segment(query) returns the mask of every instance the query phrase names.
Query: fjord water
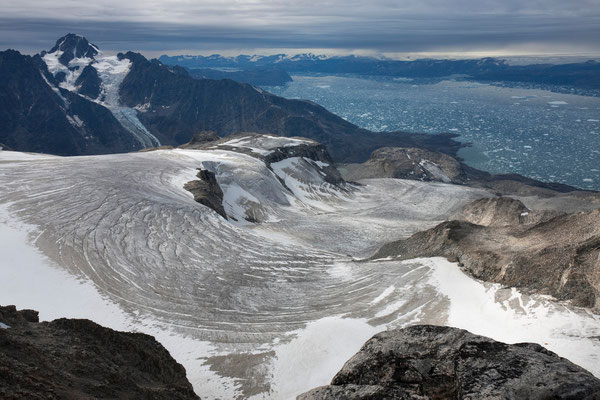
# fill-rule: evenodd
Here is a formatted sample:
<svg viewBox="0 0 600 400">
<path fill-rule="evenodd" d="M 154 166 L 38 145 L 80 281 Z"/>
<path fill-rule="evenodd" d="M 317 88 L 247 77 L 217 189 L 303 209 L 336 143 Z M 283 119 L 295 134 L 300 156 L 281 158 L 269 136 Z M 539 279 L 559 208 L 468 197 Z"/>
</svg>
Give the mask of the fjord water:
<svg viewBox="0 0 600 400">
<path fill-rule="evenodd" d="M 536 179 L 563 183 L 586 189 L 600 190 L 600 97 L 558 93 L 542 89 L 504 87 L 481 83 L 452 80 L 433 81 L 398 78 L 344 76 L 298 76 L 293 76 L 294 81 L 282 87 L 266 87 L 270 92 L 288 98 L 308 99 L 317 103 L 355 124 L 374 131 L 449 132 L 460 134 L 458 140 L 473 143 L 472 147 L 463 149 L 459 154 L 471 166 L 493 173 L 517 173 Z"/>
</svg>

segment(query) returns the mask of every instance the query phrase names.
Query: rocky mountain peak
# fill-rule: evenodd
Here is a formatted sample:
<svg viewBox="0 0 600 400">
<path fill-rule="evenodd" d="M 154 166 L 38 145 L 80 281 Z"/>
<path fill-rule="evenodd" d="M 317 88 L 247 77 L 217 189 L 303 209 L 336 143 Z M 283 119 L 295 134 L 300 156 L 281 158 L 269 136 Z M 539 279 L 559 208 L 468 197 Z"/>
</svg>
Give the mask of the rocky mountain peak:
<svg viewBox="0 0 600 400">
<path fill-rule="evenodd" d="M 67 67 L 70 61 L 76 58 L 93 58 L 101 52 L 96 45 L 90 43 L 85 37 L 71 33 L 68 34 L 58 39 L 54 47 L 48 53 L 54 53 L 60 50 L 62 53 L 59 57 L 59 61 Z"/>
</svg>

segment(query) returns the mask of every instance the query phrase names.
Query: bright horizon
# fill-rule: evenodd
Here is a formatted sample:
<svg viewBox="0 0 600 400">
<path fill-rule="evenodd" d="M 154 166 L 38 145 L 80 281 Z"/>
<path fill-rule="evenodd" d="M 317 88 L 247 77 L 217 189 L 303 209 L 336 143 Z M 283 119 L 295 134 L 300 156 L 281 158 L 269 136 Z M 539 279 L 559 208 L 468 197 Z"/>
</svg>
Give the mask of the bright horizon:
<svg viewBox="0 0 600 400">
<path fill-rule="evenodd" d="M 524 3 L 519 0 L 452 0 L 406 0 L 402 1 L 376 0 L 372 2 L 329 0 L 319 4 L 286 0 L 208 0 L 198 1 L 176 0 L 132 0 L 128 1 L 104 0 L 88 3 L 72 0 L 8 0 L 0 3 L 0 49 L 12 48 L 30 54 L 51 48 L 57 39 L 69 32 L 83 35 L 106 52 L 137 51 L 147 56 L 220 53 L 224 55 L 285 53 L 290 55 L 309 52 L 328 55 L 357 55 L 380 56 L 396 59 L 432 57 L 466 58 L 524 56 L 600 56 L 600 2 L 596 0 L 576 0 L 569 2 L 554 0 L 540 0 Z"/>
</svg>

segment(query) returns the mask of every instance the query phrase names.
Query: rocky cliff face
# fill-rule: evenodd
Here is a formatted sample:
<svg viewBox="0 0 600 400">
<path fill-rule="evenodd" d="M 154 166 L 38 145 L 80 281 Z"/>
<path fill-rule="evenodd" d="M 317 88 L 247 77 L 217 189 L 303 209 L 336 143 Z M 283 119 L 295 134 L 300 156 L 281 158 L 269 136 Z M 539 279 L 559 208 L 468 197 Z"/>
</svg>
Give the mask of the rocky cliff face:
<svg viewBox="0 0 600 400">
<path fill-rule="evenodd" d="M 299 400 L 360 399 L 521 399 L 600 399 L 600 380 L 581 368 L 536 344 L 531 343 L 505 344 L 455 328 L 423 325 L 388 331 L 377 334 L 366 343 L 358 353 L 349 360 L 333 379 L 330 385 L 317 388 L 298 397 Z"/>
<path fill-rule="evenodd" d="M 145 399 L 198 399 L 186 377 L 185 369 L 172 358 L 166 349 L 150 336 L 138 333 L 118 332 L 98 325 L 88 320 L 62 319 L 39 323 L 37 312 L 32 310 L 17 311 L 14 306 L 0 307 L 0 397 L 6 399 L 90 399 L 94 398 Z"/>
<path fill-rule="evenodd" d="M 480 199 L 466 206 L 457 216 L 463 219 L 445 222 L 433 228 L 416 234 L 407 239 L 390 243 L 382 247 L 373 257 L 378 258 L 390 256 L 406 259 L 421 257 L 441 256 L 460 263 L 467 272 L 477 278 L 554 296 L 562 300 L 571 300 L 575 305 L 596 308 L 600 308 L 600 209 L 584 212 L 565 214 L 549 218 L 543 213 L 530 215 L 530 211 L 521 203 L 512 199 Z"/>
</svg>

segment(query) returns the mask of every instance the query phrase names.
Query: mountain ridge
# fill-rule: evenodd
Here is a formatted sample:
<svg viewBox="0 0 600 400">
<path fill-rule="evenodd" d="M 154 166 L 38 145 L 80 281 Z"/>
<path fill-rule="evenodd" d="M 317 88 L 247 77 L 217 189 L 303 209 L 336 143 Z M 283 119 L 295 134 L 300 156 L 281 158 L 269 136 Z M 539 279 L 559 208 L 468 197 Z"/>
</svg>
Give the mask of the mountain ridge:
<svg viewBox="0 0 600 400">
<path fill-rule="evenodd" d="M 0 141 L 15 150 L 45 152 L 62 155 L 101 154 L 134 151 L 142 148 L 163 145 L 180 145 L 188 142 L 197 131 L 213 130 L 222 136 L 242 131 L 277 134 L 283 136 L 306 136 L 325 144 L 335 160 L 362 161 L 375 149 L 384 146 L 413 146 L 427 148 L 453 154 L 463 145 L 453 140 L 452 134 L 429 135 L 399 132 L 375 133 L 358 127 L 331 113 L 319 105 L 308 101 L 283 99 L 247 84 L 226 80 L 194 79 L 181 67 L 164 65 L 156 60 L 148 60 L 140 54 L 132 52 L 120 53 L 116 56 L 104 56 L 97 47 L 78 35 L 70 34 L 59 39 L 51 50 L 32 57 L 2 52 L 3 60 L 10 57 L 18 59 L 17 63 L 2 63 L 4 80 L 0 92 L 1 98 L 20 97 L 28 90 L 35 92 L 48 103 L 34 120 L 39 124 L 31 127 L 32 121 L 27 120 L 29 103 L 17 108 L 12 100 L 4 100 L 2 123 L 5 129 L 0 135 Z M 31 87 L 19 70 L 27 70 L 31 76 L 36 75 L 36 67 L 43 78 L 35 76 L 33 81 L 37 86 Z M 48 114 L 59 120 L 58 125 L 49 124 Z M 76 114 L 68 107 L 73 103 L 82 115 Z M 58 144 L 50 143 L 53 137 Z"/>
<path fill-rule="evenodd" d="M 361 56 L 317 56 L 310 54 L 291 56 L 283 54 L 270 56 L 254 56 L 242 55 L 235 57 L 224 57 L 219 55 L 205 56 L 160 56 L 159 60 L 165 64 L 185 66 L 191 68 L 212 68 L 216 67 L 243 68 L 257 68 L 274 67 L 281 68 L 290 73 L 336 73 L 415 78 L 441 78 L 451 76 L 467 76 L 475 80 L 488 81 L 500 81 L 555 85 L 573 86 L 578 88 L 595 90 L 600 89 L 600 62 L 593 60 L 554 65 L 548 64 L 510 65 L 505 59 L 490 57 L 471 59 L 439 59 L 425 58 L 408 61 L 385 59 Z"/>
</svg>

